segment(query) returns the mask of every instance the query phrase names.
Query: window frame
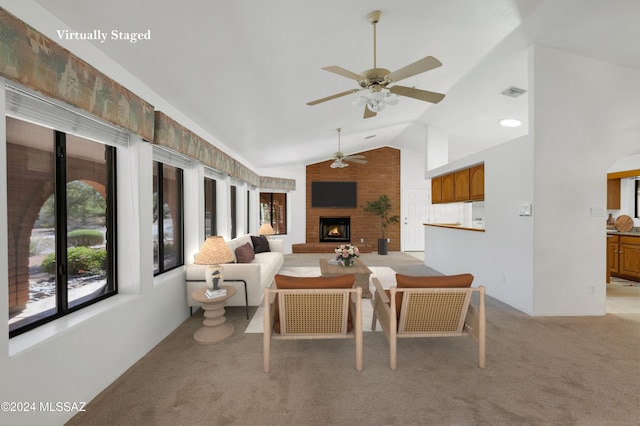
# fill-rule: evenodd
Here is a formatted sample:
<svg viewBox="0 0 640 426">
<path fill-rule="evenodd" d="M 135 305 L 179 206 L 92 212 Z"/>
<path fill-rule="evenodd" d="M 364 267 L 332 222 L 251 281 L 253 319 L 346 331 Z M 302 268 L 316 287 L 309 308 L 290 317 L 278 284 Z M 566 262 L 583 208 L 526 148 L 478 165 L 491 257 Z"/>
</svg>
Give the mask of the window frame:
<svg viewBox="0 0 640 426">
<path fill-rule="evenodd" d="M 57 129 L 51 125 L 47 125 L 7 114 L 4 121 L 9 118 L 26 122 L 32 125 L 51 129 L 53 133 L 52 141 L 54 158 L 53 165 L 53 179 L 55 202 L 55 248 L 56 264 L 55 297 L 56 302 L 54 308 L 40 312 L 41 318 L 30 321 L 21 326 L 18 320 L 14 329 L 9 325 L 9 338 L 15 337 L 118 294 L 117 265 L 117 181 L 116 147 L 100 141 L 91 140 L 105 147 L 106 189 L 106 207 L 105 211 L 106 231 L 106 258 L 105 273 L 107 282 L 104 293 L 95 297 L 70 306 L 68 298 L 69 284 L 67 248 L 67 232 L 68 220 L 66 212 L 68 207 L 67 192 L 67 161 L 66 138 L 70 133 Z M 45 315 L 51 309 L 55 312 L 50 315 Z M 86 136 L 77 135 L 86 140 Z"/>
<path fill-rule="evenodd" d="M 203 185 L 204 191 L 204 210 L 203 214 L 204 222 L 204 241 L 207 237 L 219 235 L 217 233 L 217 180 L 209 177 L 205 176 Z M 207 213 L 210 214 L 211 225 L 208 234 L 207 231 Z M 209 188 L 207 188 L 209 181 L 210 183 Z M 211 207 L 211 211 L 209 211 L 209 207 Z"/>
<path fill-rule="evenodd" d="M 260 217 L 260 224 L 268 222 L 272 227 L 274 229 L 275 235 L 286 235 L 288 228 L 288 213 L 287 209 L 288 205 L 288 201 L 287 192 L 260 192 L 259 195 Z M 274 222 L 277 222 L 273 219 L 277 216 L 274 212 L 274 195 L 281 196 L 283 197 L 283 205 L 282 212 L 284 216 L 282 223 L 282 227 L 284 228 L 284 232 L 279 231 L 280 227 Z M 263 204 L 267 204 L 269 207 L 269 220 L 267 221 L 263 216 Z M 262 202 L 263 196 L 268 196 L 269 201 L 265 203 Z"/>
<path fill-rule="evenodd" d="M 153 273 L 155 277 L 180 267 L 184 266 L 184 168 L 153 159 L 153 170 L 157 172 L 156 177 L 156 181 L 158 198 L 157 202 L 158 210 L 158 218 L 157 223 L 152 225 L 158 227 L 157 230 L 158 251 L 157 249 L 158 260 L 157 271 L 154 263 Z M 165 261 L 165 257 L 164 236 L 165 232 L 164 226 L 164 221 L 160 219 L 162 214 L 161 209 L 164 205 L 164 166 L 171 167 L 178 171 L 176 188 L 178 192 L 176 199 L 179 208 L 177 212 L 179 215 L 177 229 L 179 233 L 179 240 L 178 245 L 174 244 L 179 254 L 176 258 L 176 264 L 166 268 Z M 176 229 L 174 229 L 172 234 L 176 235 Z M 154 247 L 153 252 L 155 256 L 156 251 Z"/>
</svg>

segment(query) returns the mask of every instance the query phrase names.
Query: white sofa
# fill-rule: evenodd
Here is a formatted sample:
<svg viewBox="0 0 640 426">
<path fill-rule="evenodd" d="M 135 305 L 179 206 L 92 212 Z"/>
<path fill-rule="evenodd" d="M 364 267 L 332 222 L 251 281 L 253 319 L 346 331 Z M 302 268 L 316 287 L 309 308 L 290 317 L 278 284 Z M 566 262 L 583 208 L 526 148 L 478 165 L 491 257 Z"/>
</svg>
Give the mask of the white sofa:
<svg viewBox="0 0 640 426">
<path fill-rule="evenodd" d="M 279 239 L 268 239 L 270 252 L 255 253 L 255 259 L 249 263 L 232 263 L 222 264 L 223 285 L 233 285 L 236 289 L 236 294 L 226 301 L 228 306 L 245 306 L 245 288 L 243 282 L 227 282 L 234 279 L 245 280 L 247 285 L 248 306 L 258 306 L 262 300 L 264 288 L 271 286 L 275 275 L 281 267 L 284 261 L 284 241 Z M 206 286 L 205 275 L 208 265 L 190 264 L 186 266 L 186 287 L 188 306 L 193 307 L 200 307 L 200 303 L 194 301 L 191 296 L 192 292 Z M 244 235 L 226 242 L 234 257 L 236 248 L 248 242 L 253 245 L 250 235 Z"/>
</svg>

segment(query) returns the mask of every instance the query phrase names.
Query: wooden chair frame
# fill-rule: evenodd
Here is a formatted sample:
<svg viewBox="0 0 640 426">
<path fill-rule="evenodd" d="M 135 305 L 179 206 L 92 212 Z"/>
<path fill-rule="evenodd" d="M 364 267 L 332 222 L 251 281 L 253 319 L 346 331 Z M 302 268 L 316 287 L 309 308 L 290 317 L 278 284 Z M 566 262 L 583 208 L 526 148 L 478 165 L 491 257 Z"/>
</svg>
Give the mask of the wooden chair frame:
<svg viewBox="0 0 640 426">
<path fill-rule="evenodd" d="M 263 339 L 264 361 L 264 372 L 270 372 L 270 348 L 272 339 L 292 340 L 305 339 L 339 339 L 354 338 L 356 347 L 356 371 L 362 371 L 362 350 L 363 344 L 362 307 L 362 288 L 300 289 L 288 289 L 264 288 L 264 326 Z M 280 327 L 280 333 L 273 332 L 275 313 L 274 304 L 277 298 Z M 352 331 L 348 331 L 348 315 L 350 311 L 352 319 Z"/>
<path fill-rule="evenodd" d="M 390 297 L 384 290 L 377 278 L 372 278 L 376 291 L 375 296 L 372 302 L 374 309 L 371 329 L 375 330 L 378 319 L 390 343 L 390 368 L 395 371 L 397 363 L 397 339 L 402 338 L 431 337 L 470 336 L 477 342 L 479 354 L 478 364 L 480 368 L 485 368 L 485 340 L 486 336 L 484 295 L 486 287 L 468 288 L 402 288 L 390 287 Z M 400 317 L 397 317 L 396 294 L 402 294 L 402 304 L 400 308 Z M 470 303 L 473 293 L 479 293 L 479 300 L 477 308 Z"/>
</svg>

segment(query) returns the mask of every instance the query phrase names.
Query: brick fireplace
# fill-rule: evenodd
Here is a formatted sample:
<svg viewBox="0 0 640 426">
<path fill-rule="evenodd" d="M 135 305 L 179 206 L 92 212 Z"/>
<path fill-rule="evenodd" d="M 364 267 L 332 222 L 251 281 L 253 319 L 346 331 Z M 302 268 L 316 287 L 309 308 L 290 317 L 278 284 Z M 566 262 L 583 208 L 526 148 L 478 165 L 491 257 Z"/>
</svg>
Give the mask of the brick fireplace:
<svg viewBox="0 0 640 426">
<path fill-rule="evenodd" d="M 350 217 L 320 217 L 319 222 L 320 229 L 319 230 L 319 242 L 350 242 Z"/>
<path fill-rule="evenodd" d="M 320 218 L 342 218 L 346 217 L 350 218 L 349 242 L 358 246 L 361 252 L 377 252 L 377 241 L 381 236 L 379 218 L 365 212 L 362 208 L 368 200 L 377 199 L 380 195 L 385 194 L 389 197 L 394 210 L 392 214 L 400 215 L 400 150 L 388 146 L 368 151 L 360 152 L 368 160 L 367 164 L 350 163 L 349 167 L 334 169 L 330 168 L 331 160 L 308 165 L 306 169 L 306 242 L 302 244 L 294 244 L 292 248 L 294 253 L 332 253 L 336 245 L 343 243 L 333 240 L 326 242 L 320 242 Z M 334 181 L 357 182 L 357 207 L 351 208 L 313 208 L 311 204 L 312 181 Z M 385 236 L 391 239 L 388 247 L 389 251 L 400 251 L 400 224 L 390 224 L 385 231 Z"/>
</svg>

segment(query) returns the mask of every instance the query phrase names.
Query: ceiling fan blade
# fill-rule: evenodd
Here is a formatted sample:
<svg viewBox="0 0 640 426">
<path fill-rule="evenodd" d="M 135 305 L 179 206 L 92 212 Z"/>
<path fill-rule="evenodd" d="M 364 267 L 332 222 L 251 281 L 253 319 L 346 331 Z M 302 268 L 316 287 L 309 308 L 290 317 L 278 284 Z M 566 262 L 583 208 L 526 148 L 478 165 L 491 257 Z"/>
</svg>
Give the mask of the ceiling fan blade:
<svg viewBox="0 0 640 426">
<path fill-rule="evenodd" d="M 374 117 L 377 115 L 376 112 L 371 111 L 365 104 L 364 111 L 364 113 L 363 118 L 365 119 L 369 118 Z"/>
<path fill-rule="evenodd" d="M 308 101 L 307 105 L 314 105 L 331 100 L 348 95 L 354 93 L 358 92 L 360 90 L 355 89 L 343 92 L 323 98 L 309 102 Z"/>
<path fill-rule="evenodd" d="M 420 73 L 425 72 L 430 70 L 441 66 L 442 64 L 439 60 L 431 56 L 428 56 L 413 63 L 391 73 L 386 78 L 393 83 Z"/>
<path fill-rule="evenodd" d="M 363 159 L 366 157 L 363 155 L 348 155 L 344 157 L 345 161 L 347 159 Z"/>
<path fill-rule="evenodd" d="M 364 164 L 368 163 L 367 162 L 366 160 L 350 158 L 348 158 L 344 160 L 346 160 L 353 163 Z"/>
<path fill-rule="evenodd" d="M 390 91 L 395 94 L 433 103 L 439 103 L 445 96 L 444 94 L 412 88 L 403 86 L 394 86 L 389 88 Z"/>
<path fill-rule="evenodd" d="M 341 67 L 337 66 L 327 66 L 329 67 L 324 67 L 321 69 L 331 72 L 335 73 L 344 77 L 345 77 L 358 81 L 363 80 L 366 78 L 365 77 L 361 75 L 345 69 Z"/>
</svg>

